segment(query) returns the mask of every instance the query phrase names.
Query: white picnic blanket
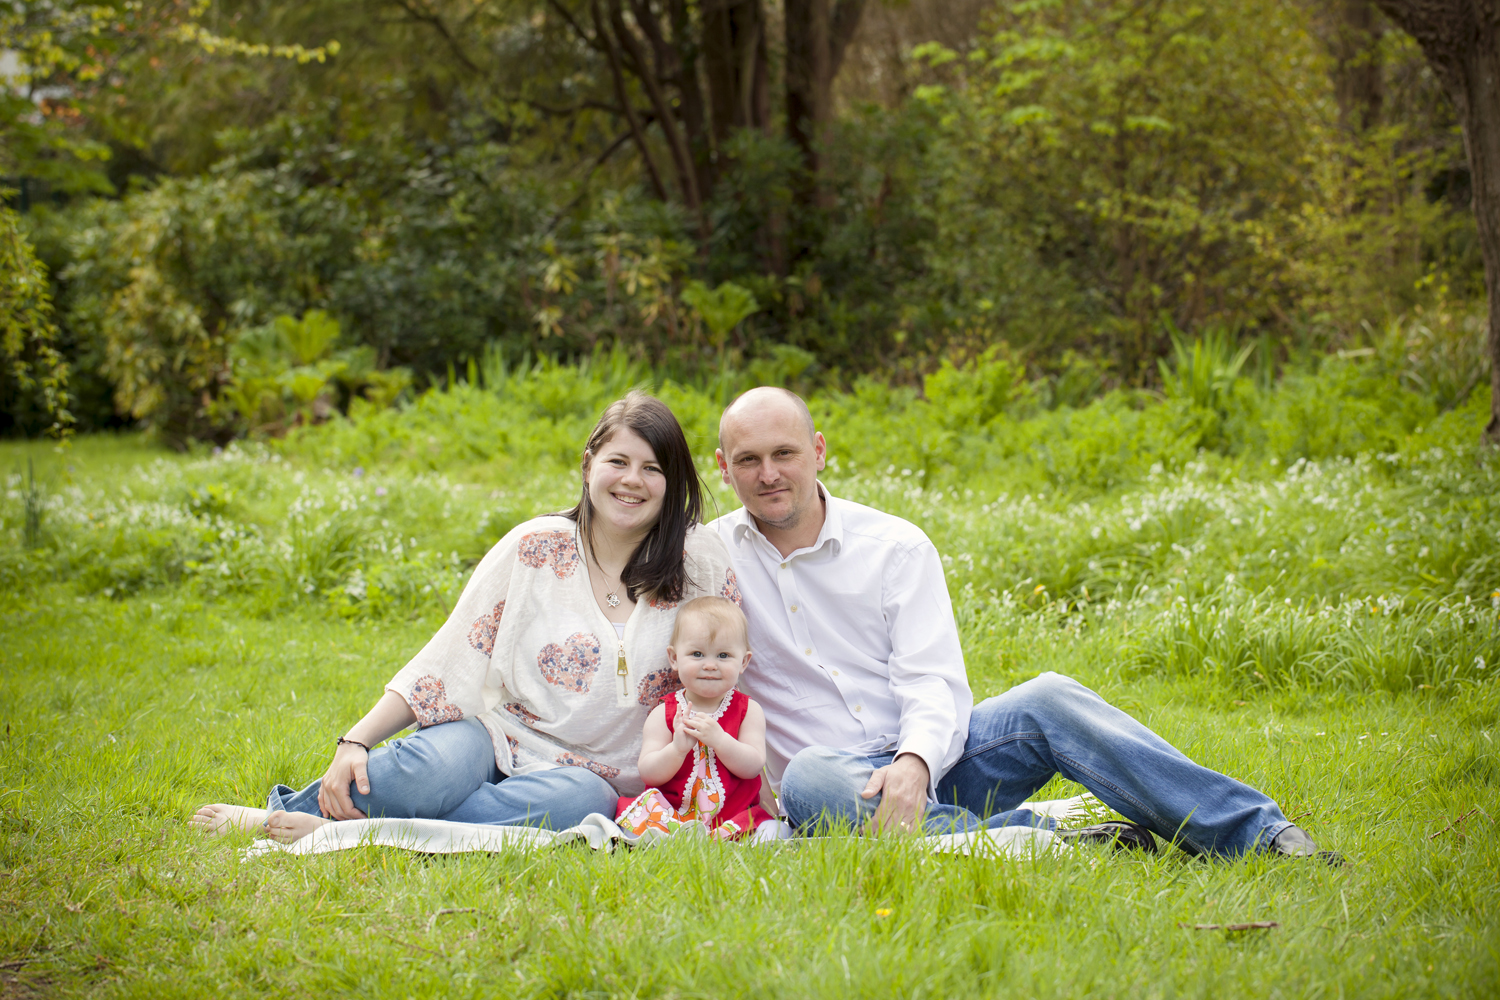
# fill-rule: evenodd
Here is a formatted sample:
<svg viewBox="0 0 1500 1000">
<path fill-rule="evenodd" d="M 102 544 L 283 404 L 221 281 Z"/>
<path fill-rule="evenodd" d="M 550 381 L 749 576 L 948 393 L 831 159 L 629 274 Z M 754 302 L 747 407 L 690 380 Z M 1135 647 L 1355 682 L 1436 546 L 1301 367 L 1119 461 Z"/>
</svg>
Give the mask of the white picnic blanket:
<svg viewBox="0 0 1500 1000">
<path fill-rule="evenodd" d="M 246 851 L 245 860 L 277 854 L 310 855 L 367 846 L 383 846 L 430 854 L 481 852 L 494 853 L 582 843 L 594 850 L 611 851 L 618 845 L 646 848 L 670 837 L 708 837 L 707 829 L 700 824 L 687 824 L 670 835 L 655 830 L 640 838 L 620 828 L 609 817 L 594 812 L 577 825 L 559 832 L 521 826 L 492 826 L 425 819 L 372 819 L 327 823 L 313 833 L 287 845 L 270 839 L 259 840 Z M 1067 844 L 1048 830 L 1026 827 L 1003 828 L 926 837 L 922 840 L 938 853 L 1026 855 L 1069 849 Z M 1090 794 L 1073 798 L 1022 804 L 1021 808 L 1062 821 L 1085 814 L 1098 803 Z M 754 846 L 794 840 L 789 824 L 769 820 L 741 843 Z"/>
</svg>

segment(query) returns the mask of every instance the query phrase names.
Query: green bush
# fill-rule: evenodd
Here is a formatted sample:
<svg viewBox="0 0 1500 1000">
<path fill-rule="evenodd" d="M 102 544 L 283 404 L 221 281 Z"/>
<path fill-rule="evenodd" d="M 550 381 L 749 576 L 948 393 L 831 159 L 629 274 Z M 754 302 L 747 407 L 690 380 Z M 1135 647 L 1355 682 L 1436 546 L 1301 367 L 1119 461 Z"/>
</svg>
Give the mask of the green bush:
<svg viewBox="0 0 1500 1000">
<path fill-rule="evenodd" d="M 1429 687 L 1457 694 L 1463 685 L 1492 680 L 1500 666 L 1500 614 L 1487 603 L 1428 602 L 1409 607 L 1402 600 L 1385 598 L 1294 605 L 1289 601 L 1230 595 L 1227 599 L 1176 605 L 1155 618 L 1136 645 L 1130 664 L 1137 671 L 1210 677 L 1240 691 L 1272 689 L 1401 691 Z"/>
<path fill-rule="evenodd" d="M 1234 594 L 1272 594 L 1303 606 L 1375 595 L 1423 606 L 1465 600 L 1487 603 L 1500 578 L 1500 470 L 1474 442 L 1489 410 L 1486 390 L 1445 414 L 1394 381 L 1377 357 L 1326 360 L 1265 391 L 1240 378 L 1212 411 L 1184 399 L 1114 391 L 1084 408 L 1043 409 L 1010 361 L 990 356 L 934 375 L 927 398 L 871 381 L 813 396 L 812 408 L 831 445 L 826 480 L 836 494 L 905 516 L 924 528 L 943 552 L 953 588 L 978 600 L 1010 600 L 1024 614 L 1120 614 L 1193 602 L 1218 609 Z M 579 448 L 602 407 L 651 375 L 618 350 L 573 367 L 546 360 L 508 364 L 494 351 L 462 378 L 389 409 L 356 399 L 347 415 L 295 429 L 284 439 L 171 462 L 156 457 L 83 485 L 27 487 L 18 473 L 10 478 L 0 516 L 5 545 L 0 580 L 12 594 L 47 580 L 118 597 L 174 586 L 247 599 L 266 612 L 311 601 L 351 617 L 427 615 L 449 606 L 467 571 L 509 527 L 537 513 L 565 508 L 577 498 Z M 711 465 L 724 384 L 698 388 L 668 381 L 657 388 L 682 421 L 709 489 L 711 515 L 736 506 Z M 1319 432 L 1313 401 L 1348 418 L 1337 428 Z M 1201 447 L 1205 427 L 1219 428 L 1217 451 Z M 107 442 L 83 439 L 90 454 Z"/>
</svg>

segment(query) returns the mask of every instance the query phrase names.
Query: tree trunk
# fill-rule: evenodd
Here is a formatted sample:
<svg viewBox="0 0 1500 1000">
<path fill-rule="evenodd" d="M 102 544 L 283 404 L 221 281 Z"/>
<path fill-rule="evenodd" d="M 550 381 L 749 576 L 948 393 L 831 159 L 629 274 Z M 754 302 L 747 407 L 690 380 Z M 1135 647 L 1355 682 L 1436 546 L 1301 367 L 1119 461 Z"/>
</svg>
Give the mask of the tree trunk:
<svg viewBox="0 0 1500 1000">
<path fill-rule="evenodd" d="M 727 145 L 736 129 L 750 129 L 767 133 L 770 126 L 770 81 L 766 18 L 762 0 L 720 0 L 702 6 L 702 32 L 703 64 L 710 97 L 715 151 L 714 170 L 719 176 L 731 166 Z M 773 274 L 786 274 L 785 211 L 776 206 L 763 221 L 757 239 L 761 267 Z"/>
<path fill-rule="evenodd" d="M 600 13 L 598 2 L 594 0 L 591 10 L 596 29 L 596 35 L 605 51 L 617 99 L 627 120 L 630 131 L 655 194 L 662 202 L 667 200 L 666 190 L 649 148 L 639 115 L 635 111 L 620 63 L 619 53 Z"/>
<path fill-rule="evenodd" d="M 1329 0 L 1324 5 L 1321 33 L 1334 60 L 1333 81 L 1342 126 L 1350 132 L 1362 133 L 1380 123 L 1384 95 L 1379 47 L 1384 28 L 1374 3 L 1369 0 Z"/>
<path fill-rule="evenodd" d="M 595 31 L 590 37 L 565 5 L 555 0 L 552 6 L 582 40 L 605 55 L 617 99 L 639 150 L 652 188 L 664 196 L 663 176 L 651 156 L 643 131 L 648 116 L 661 130 L 682 203 L 696 217 L 705 247 L 710 234 L 707 206 L 718 178 L 728 165 L 723 146 L 736 127 L 767 128 L 769 121 L 769 76 L 763 0 L 715 0 L 709 3 L 691 3 L 687 0 L 589 0 Z M 627 77 L 634 78 L 651 107 L 647 117 L 631 106 Z"/>
<path fill-rule="evenodd" d="M 661 78 L 674 84 L 680 96 L 681 116 L 700 200 L 706 204 L 711 196 L 718 174 L 713 161 L 713 148 L 698 71 L 698 46 L 696 39 L 702 32 L 692 24 L 687 0 L 669 0 L 668 17 L 673 37 L 670 43 L 664 41 L 658 28 L 650 33 L 657 55 L 657 72 Z M 632 0 L 638 21 L 651 16 L 650 5 L 646 0 Z"/>
<path fill-rule="evenodd" d="M 624 58 L 623 62 L 641 83 L 665 137 L 675 170 L 684 206 L 698 218 L 701 236 L 706 242 L 709 228 L 698 183 L 698 177 L 689 146 L 690 138 L 679 125 L 683 116 L 674 113 L 673 105 L 666 95 L 662 77 L 674 73 L 681 78 L 681 65 L 667 62 L 672 52 L 661 39 L 658 27 L 649 10 L 641 11 L 642 5 L 633 5 L 632 14 L 652 45 L 656 60 L 649 59 L 639 37 L 624 20 L 622 0 L 609 0 L 608 24 Z"/>
<path fill-rule="evenodd" d="M 704 9 L 702 31 L 705 74 L 709 89 L 715 145 L 722 159 L 725 144 L 734 130 L 741 128 L 765 129 L 769 119 L 769 80 L 764 13 L 760 0 L 723 0 Z"/>
<path fill-rule="evenodd" d="M 1456 108 L 1462 127 L 1472 178 L 1473 206 L 1484 262 L 1488 304 L 1488 346 L 1491 363 L 1491 417 L 1484 435 L 1490 443 L 1500 445 L 1500 0 L 1376 0 L 1384 13 L 1416 39 Z"/>
<path fill-rule="evenodd" d="M 847 47 L 856 31 L 866 0 L 784 0 L 785 39 L 785 81 L 788 136 L 802 153 L 808 181 L 801 193 L 804 201 L 814 201 L 817 195 L 816 183 L 821 167 L 819 146 L 825 137 L 826 127 L 833 117 L 832 86 Z"/>
</svg>

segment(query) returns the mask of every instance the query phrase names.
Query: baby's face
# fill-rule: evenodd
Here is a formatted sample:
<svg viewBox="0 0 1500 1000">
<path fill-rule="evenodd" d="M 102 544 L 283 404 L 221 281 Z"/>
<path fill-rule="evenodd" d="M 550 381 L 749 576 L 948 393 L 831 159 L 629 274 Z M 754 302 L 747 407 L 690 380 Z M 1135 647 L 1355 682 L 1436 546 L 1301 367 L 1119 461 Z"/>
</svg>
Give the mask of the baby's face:
<svg viewBox="0 0 1500 1000">
<path fill-rule="evenodd" d="M 717 635 L 710 637 L 709 622 L 696 617 L 680 624 L 676 643 L 668 651 L 684 686 L 690 693 L 704 699 L 720 698 L 734 687 L 750 659 L 750 652 L 736 629 L 720 625 Z"/>
</svg>

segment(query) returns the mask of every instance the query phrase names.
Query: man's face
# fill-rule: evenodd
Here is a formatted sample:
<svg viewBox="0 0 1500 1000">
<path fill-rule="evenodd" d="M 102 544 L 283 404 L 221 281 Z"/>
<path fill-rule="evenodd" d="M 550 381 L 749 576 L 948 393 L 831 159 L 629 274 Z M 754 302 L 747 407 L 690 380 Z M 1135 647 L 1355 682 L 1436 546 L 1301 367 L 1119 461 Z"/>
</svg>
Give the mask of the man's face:
<svg viewBox="0 0 1500 1000">
<path fill-rule="evenodd" d="M 806 420 L 794 406 L 774 398 L 736 407 L 721 423 L 722 448 L 715 453 L 722 475 L 749 512 L 760 522 L 775 529 L 791 530 L 819 503 L 816 481 L 818 472 L 823 469 L 827 446 L 820 432 L 810 436 Z"/>
</svg>

